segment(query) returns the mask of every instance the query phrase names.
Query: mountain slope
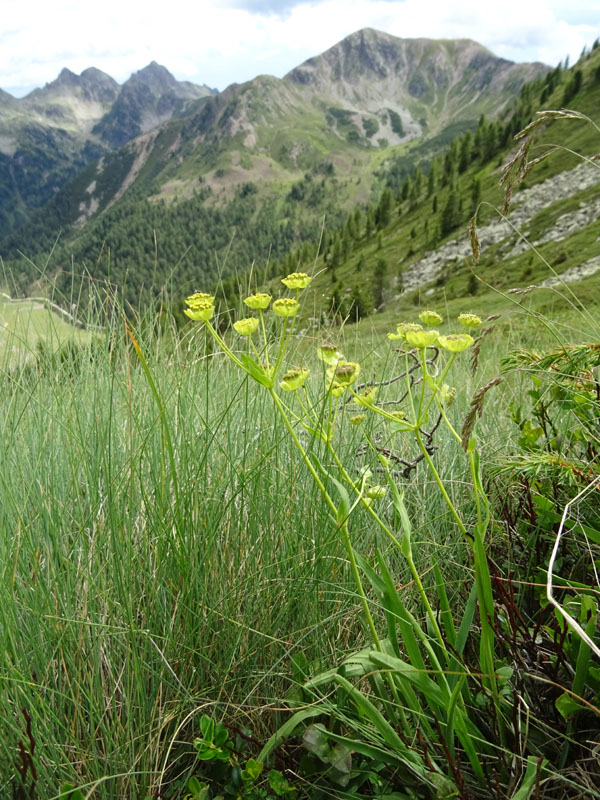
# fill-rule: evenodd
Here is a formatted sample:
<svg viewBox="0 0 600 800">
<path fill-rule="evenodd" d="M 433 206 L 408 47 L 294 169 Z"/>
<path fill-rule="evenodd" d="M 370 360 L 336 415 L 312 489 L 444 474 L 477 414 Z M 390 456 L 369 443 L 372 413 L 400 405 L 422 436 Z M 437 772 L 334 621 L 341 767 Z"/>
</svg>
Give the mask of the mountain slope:
<svg viewBox="0 0 600 800">
<path fill-rule="evenodd" d="M 498 58 L 476 42 L 468 40 L 401 39 L 369 28 L 351 35 L 321 55 L 310 59 L 286 75 L 284 79 L 304 88 L 304 94 L 325 98 L 354 112 L 371 114 L 383 121 L 382 134 L 392 143 L 422 134 L 438 132 L 451 122 L 476 119 L 479 113 L 498 114 L 524 83 L 543 73 L 547 68 L 541 64 L 517 64 Z M 398 135 L 389 119 L 389 110 L 395 111 L 400 117 L 406 135 Z"/>
<path fill-rule="evenodd" d="M 266 75 L 198 101 L 194 113 L 160 124 L 89 166 L 44 209 L 43 216 L 2 242 L 0 252 L 5 258 L 33 242 L 48 250 L 61 228 L 64 240 L 56 255 L 62 262 L 93 263 L 105 245 L 111 248 L 111 275 L 140 274 L 159 240 L 163 254 L 174 264 L 181 261 L 192 282 L 216 274 L 216 266 L 225 258 L 225 270 L 244 269 L 256 258 L 281 257 L 299 239 L 316 238 L 324 215 L 332 228 L 357 204 L 364 206 L 378 195 L 392 165 L 404 158 L 403 171 L 423 159 L 426 145 L 429 157 L 452 139 L 455 133 L 475 128 L 483 110 L 501 112 L 530 75 L 542 77 L 550 71 L 542 65 L 512 65 L 470 41 L 403 40 L 366 29 L 357 33 L 278 80 Z M 122 104 L 124 120 L 140 126 L 136 103 Z M 233 227 L 239 231 L 230 246 Z M 146 284 L 142 273 L 136 285 Z"/>
<path fill-rule="evenodd" d="M 355 33 L 324 53 L 293 70 L 282 80 L 265 75 L 241 85 L 234 84 L 217 96 L 204 98 L 194 113 L 181 122 L 173 120 L 162 128 L 149 147 L 147 137 L 128 145 L 132 158 L 106 157 L 97 170 L 115 174 L 115 193 L 123 194 L 123 187 L 133 187 L 142 195 L 170 200 L 188 198 L 208 186 L 212 191 L 212 203 L 229 200 L 244 183 L 255 182 L 263 194 L 290 184 L 321 162 L 329 163 L 346 183 L 340 200 L 348 204 L 369 201 L 374 169 L 386 159 L 392 145 L 406 144 L 422 135 L 449 140 L 453 133 L 475 126 L 481 113 L 499 114 L 527 79 L 548 72 L 542 64 L 516 65 L 494 56 L 478 44 L 468 41 L 404 40 L 371 30 Z M 190 87 L 181 88 L 159 65 L 151 65 L 127 81 L 111 110 L 93 129 L 104 140 L 116 144 L 178 114 L 181 102 L 190 102 Z M 98 214 L 115 199 L 87 192 L 79 201 Z M 130 165 L 118 180 L 114 164 Z M 361 186 L 352 188 L 350 184 L 359 175 Z M 62 225 L 72 224 L 78 216 L 60 221 Z"/>
<path fill-rule="evenodd" d="M 198 101 L 213 93 L 208 87 L 176 81 L 166 69 L 154 63 L 135 74 L 121 86 L 108 75 L 95 68 L 86 69 L 79 76 L 67 69 L 63 69 L 56 80 L 20 99 L 0 90 L 0 237 L 23 223 L 33 210 L 43 205 L 74 175 L 86 164 L 106 154 L 138 135 L 173 117 L 193 111 Z"/>
</svg>

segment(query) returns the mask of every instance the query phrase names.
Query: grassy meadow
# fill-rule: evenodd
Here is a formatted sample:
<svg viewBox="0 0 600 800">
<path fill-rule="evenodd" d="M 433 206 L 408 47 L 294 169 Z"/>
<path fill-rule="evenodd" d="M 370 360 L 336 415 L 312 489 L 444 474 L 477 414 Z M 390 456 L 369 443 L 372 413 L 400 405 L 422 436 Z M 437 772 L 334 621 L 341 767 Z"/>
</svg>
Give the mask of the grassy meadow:
<svg viewBox="0 0 600 800">
<path fill-rule="evenodd" d="M 0 307 L 3 325 L 0 413 L 3 465 L 0 475 L 0 588 L 1 682 L 0 797 L 53 798 L 66 781 L 81 788 L 83 798 L 184 798 L 186 779 L 203 775 L 193 747 L 202 714 L 224 721 L 232 732 L 242 731 L 256 749 L 298 708 L 301 682 L 339 664 L 370 640 L 348 556 L 331 513 L 262 386 L 243 376 L 215 347 L 200 324 L 180 336 L 149 318 L 125 322 L 118 309 L 96 322 L 94 333 L 75 331 L 45 307 L 4 302 Z M 484 341 L 475 373 L 467 358 L 457 361 L 451 378 L 458 395 L 448 420 L 459 428 L 474 390 L 499 373 L 499 360 L 516 346 L 545 348 L 561 341 L 598 340 L 590 318 L 556 299 L 559 327 L 536 319 L 536 297 L 509 299 L 482 295 L 472 300 L 472 311 L 507 310 Z M 474 576 L 468 541 L 460 533 L 423 462 L 406 477 L 396 474 L 411 521 L 414 562 L 426 588 L 435 583 L 431 565 L 439 566 L 452 616 L 459 626 Z M 511 420 L 511 403 L 521 402 L 524 379 L 515 373 L 494 389 L 477 429 L 486 487 L 494 511 L 487 534 L 490 556 L 510 573 L 517 523 L 508 517 L 505 480 L 491 469 L 517 450 L 519 430 Z M 315 351 L 318 344 L 332 339 L 349 360 L 360 360 L 364 381 L 388 379 L 401 371 L 402 360 L 385 335 L 401 317 L 394 315 L 337 330 L 307 331 L 293 338 L 287 361 L 311 367 L 310 396 L 318 408 L 328 391 Z M 373 565 L 382 554 L 407 608 L 421 619 L 419 600 L 407 563 L 359 505 L 351 516 L 352 548 Z M 451 498 L 470 528 L 478 516 L 465 453 L 441 428 L 432 457 Z M 436 795 L 433 788 L 403 792 L 391 778 L 392 790 L 317 788 L 318 779 L 299 766 L 299 756 L 288 749 L 277 762 L 300 793 L 310 797 L 483 797 L 487 794 Z M 377 474 L 377 456 L 364 450 L 362 429 L 346 424 L 353 404 L 341 402 L 335 449 L 351 476 L 367 465 Z M 335 467 L 322 443 L 295 425 L 303 445 L 330 473 Z M 375 625 L 385 634 L 387 618 L 377 591 L 366 590 Z M 409 462 L 416 456 L 414 441 L 407 435 L 393 440 L 395 453 Z M 385 427 L 371 419 L 366 422 L 369 437 L 386 445 Z M 378 501 L 382 516 L 394 520 L 390 497 Z M 383 388 L 387 400 L 396 397 L 394 384 Z M 244 347 L 239 338 L 230 340 L 235 352 Z M 417 319 L 414 306 L 403 317 Z M 439 309 L 452 316 L 461 308 Z"/>
</svg>

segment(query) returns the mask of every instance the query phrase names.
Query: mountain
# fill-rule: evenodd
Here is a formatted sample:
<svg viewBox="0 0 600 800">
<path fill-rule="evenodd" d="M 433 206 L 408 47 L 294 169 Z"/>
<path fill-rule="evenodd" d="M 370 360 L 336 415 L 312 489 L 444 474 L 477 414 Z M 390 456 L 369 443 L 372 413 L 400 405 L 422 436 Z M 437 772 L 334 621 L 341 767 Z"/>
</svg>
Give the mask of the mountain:
<svg viewBox="0 0 600 800">
<path fill-rule="evenodd" d="M 543 64 L 516 64 L 497 57 L 476 42 L 469 40 L 402 39 L 370 29 L 364 29 L 349 36 L 321 55 L 310 59 L 286 75 L 285 80 L 303 88 L 303 96 L 326 98 L 330 105 L 336 104 L 356 115 L 363 113 L 370 114 L 374 124 L 380 122 L 380 133 L 393 143 L 427 133 L 438 131 L 461 120 L 474 120 L 480 112 L 495 116 L 519 90 L 521 86 L 547 70 Z M 391 110 L 399 116 L 404 135 L 395 131 Z M 360 119 L 354 119 L 355 124 L 360 128 Z"/>
<path fill-rule="evenodd" d="M 153 62 L 144 69 L 134 74 L 121 86 L 109 76 L 96 68 L 88 68 L 78 75 L 65 68 L 54 81 L 20 99 L 0 90 L 0 235 L 22 224 L 33 210 L 43 205 L 73 176 L 85 165 L 160 123 L 194 110 L 199 100 L 214 93 L 207 87 L 177 81 L 165 68 Z"/>
<path fill-rule="evenodd" d="M 281 79 L 264 75 L 240 85 L 234 84 L 219 94 L 200 97 L 195 89 L 176 83 L 165 69 L 153 64 L 136 74 L 122 87 L 110 110 L 93 126 L 91 136 L 105 145 L 136 135 L 123 146 L 87 166 L 44 207 L 43 214 L 1 243 L 0 253 L 5 259 L 23 248 L 31 255 L 31 241 L 44 250 L 62 229 L 64 241 L 56 255 L 68 262 L 68 254 L 92 264 L 105 243 L 111 247 L 112 275 L 129 273 L 129 286 L 136 290 L 131 277 L 146 259 L 155 234 L 162 241 L 162 253 L 176 264 L 182 259 L 200 276 L 213 274 L 220 258 L 227 258 L 225 270 L 246 267 L 255 257 L 282 256 L 298 238 L 316 238 L 324 215 L 333 227 L 356 205 L 374 201 L 394 168 L 397 181 L 417 164 L 425 165 L 457 135 L 476 128 L 483 113 L 501 119 L 529 79 L 540 80 L 551 71 L 542 64 L 517 65 L 498 58 L 471 40 L 406 40 L 368 29 L 353 34 L 324 53 L 305 62 Z M 506 137 L 510 126 L 503 122 L 493 129 L 493 137 Z M 229 247 L 233 226 L 240 232 Z"/>
<path fill-rule="evenodd" d="M 178 82 L 166 68 L 153 61 L 148 66 L 132 75 L 123 85 L 109 112 L 103 116 L 92 131 L 113 148 L 120 147 L 133 138 L 183 113 L 192 102 L 214 93 L 205 86 L 197 86 L 188 82 Z"/>
</svg>

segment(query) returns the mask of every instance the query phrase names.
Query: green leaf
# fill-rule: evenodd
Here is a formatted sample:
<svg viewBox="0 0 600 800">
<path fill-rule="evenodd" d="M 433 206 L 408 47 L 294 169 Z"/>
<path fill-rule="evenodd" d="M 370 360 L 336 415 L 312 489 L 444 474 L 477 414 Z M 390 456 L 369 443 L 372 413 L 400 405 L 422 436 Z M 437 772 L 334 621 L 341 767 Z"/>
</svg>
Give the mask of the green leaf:
<svg viewBox="0 0 600 800">
<path fill-rule="evenodd" d="M 324 762 L 328 761 L 331 750 L 327 736 L 322 727 L 315 725 L 310 725 L 305 731 L 303 737 L 303 743 L 307 750 L 315 755 Z"/>
<path fill-rule="evenodd" d="M 203 715 L 200 720 L 200 728 L 202 735 L 203 739 L 209 742 L 212 742 L 214 734 L 214 721 L 211 717 L 207 715 Z"/>
<path fill-rule="evenodd" d="M 216 747 L 221 747 L 226 744 L 229 738 L 229 734 L 227 728 L 220 721 L 216 726 L 214 732 L 213 741 Z"/>
<path fill-rule="evenodd" d="M 268 777 L 269 785 L 272 790 L 279 798 L 287 795 L 290 796 L 296 793 L 297 789 L 291 785 L 280 771 L 276 770 L 269 770 Z"/>
<path fill-rule="evenodd" d="M 78 788 L 74 785 L 68 782 L 64 782 L 60 787 L 59 796 L 61 798 L 68 798 L 68 800 L 85 800 L 83 792 Z"/>
<path fill-rule="evenodd" d="M 537 779 L 548 763 L 545 759 L 539 759 L 534 756 L 529 756 L 527 760 L 527 768 L 521 786 L 510 800 L 528 800 L 533 790 L 536 786 Z"/>
<path fill-rule="evenodd" d="M 253 784 L 259 777 L 263 769 L 263 764 L 255 759 L 250 758 L 247 762 L 244 769 L 241 772 L 242 781 Z"/>
<path fill-rule="evenodd" d="M 268 388 L 272 388 L 273 384 L 273 378 L 268 375 L 265 371 L 256 361 L 246 354 L 240 354 L 239 358 L 244 368 L 251 377 L 259 383 Z"/>
<path fill-rule="evenodd" d="M 303 709 L 297 712 L 273 734 L 264 746 L 258 756 L 258 760 L 264 763 L 269 754 L 281 744 L 284 740 L 292 735 L 301 723 L 308 719 L 321 715 L 324 710 L 319 706 Z"/>
<path fill-rule="evenodd" d="M 583 707 L 573 696 L 566 692 L 564 692 L 556 699 L 555 704 L 556 708 L 564 719 L 568 719 L 580 711 Z"/>
</svg>

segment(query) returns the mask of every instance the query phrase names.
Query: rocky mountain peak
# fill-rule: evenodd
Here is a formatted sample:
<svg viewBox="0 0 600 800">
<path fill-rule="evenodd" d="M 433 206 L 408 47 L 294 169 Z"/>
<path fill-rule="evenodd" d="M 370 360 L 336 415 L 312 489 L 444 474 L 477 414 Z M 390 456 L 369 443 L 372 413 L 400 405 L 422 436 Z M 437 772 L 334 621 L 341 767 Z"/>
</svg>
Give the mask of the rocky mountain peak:
<svg viewBox="0 0 600 800">
<path fill-rule="evenodd" d="M 177 85 L 177 81 L 167 68 L 159 64 L 153 60 L 150 64 L 138 71 L 133 73 L 123 86 L 132 85 L 143 85 L 156 91 L 162 92 L 174 89 Z"/>
</svg>

